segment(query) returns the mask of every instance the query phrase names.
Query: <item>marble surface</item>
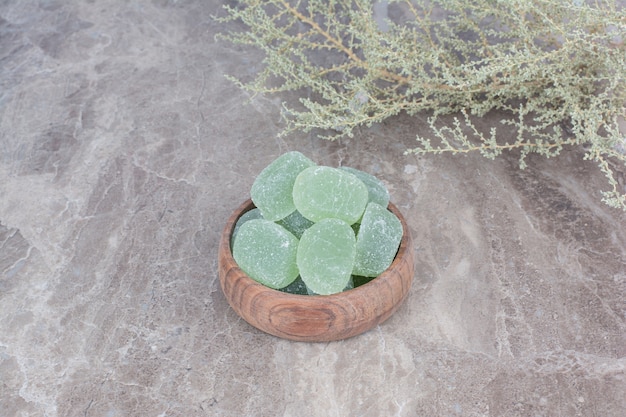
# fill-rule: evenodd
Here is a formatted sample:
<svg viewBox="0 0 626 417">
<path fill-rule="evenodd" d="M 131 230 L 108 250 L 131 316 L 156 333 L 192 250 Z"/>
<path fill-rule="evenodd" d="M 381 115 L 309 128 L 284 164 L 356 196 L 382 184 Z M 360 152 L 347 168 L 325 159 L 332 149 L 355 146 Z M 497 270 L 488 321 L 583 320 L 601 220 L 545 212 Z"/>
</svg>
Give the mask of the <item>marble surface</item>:
<svg viewBox="0 0 626 417">
<path fill-rule="evenodd" d="M 258 53 L 216 41 L 219 26 L 211 17 L 220 12 L 220 1 L 85 1 L 26 0 L 0 2 L 0 416 L 372 416 L 625 416 L 626 404 L 626 215 L 599 202 L 604 179 L 593 164 L 582 161 L 580 149 L 566 149 L 559 158 L 530 157 L 528 170 L 518 170 L 515 154 L 490 162 L 479 155 L 418 157 L 402 155 L 414 142 L 414 132 L 426 132 L 425 117 L 397 117 L 341 142 L 324 142 L 308 134 L 278 139 L 281 97 L 249 97 L 224 78 L 225 72 L 247 78 L 260 68 Z M 217 279 L 217 244 L 226 218 L 246 197 L 256 173 L 286 150 L 299 150 L 320 164 L 353 166 L 381 177 L 406 218 L 414 235 L 417 266 L 414 284 L 406 302 L 387 322 L 356 338 L 325 344 L 294 343 L 263 334 L 237 317 L 225 301 Z M 492 115 L 482 121 L 486 129 L 497 120 Z"/>
</svg>

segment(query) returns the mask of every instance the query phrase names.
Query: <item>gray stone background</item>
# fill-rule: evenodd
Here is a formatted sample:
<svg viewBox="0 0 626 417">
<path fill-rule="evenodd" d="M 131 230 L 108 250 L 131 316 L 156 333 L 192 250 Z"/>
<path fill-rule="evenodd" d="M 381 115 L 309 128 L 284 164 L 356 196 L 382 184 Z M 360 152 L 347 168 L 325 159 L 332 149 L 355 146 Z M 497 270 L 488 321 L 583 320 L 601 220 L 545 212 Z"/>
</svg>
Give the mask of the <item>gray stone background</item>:
<svg viewBox="0 0 626 417">
<path fill-rule="evenodd" d="M 508 416 L 626 416 L 626 215 L 600 203 L 599 190 L 607 185 L 594 164 L 583 161 L 580 149 L 567 149 L 557 158 L 529 157 L 529 169 L 519 171 L 515 154 L 490 162 L 479 155 L 415 157 L 402 154 L 426 128 L 425 117 L 397 117 L 362 132 L 354 139 L 328 143 L 307 134 L 278 139 L 281 97 L 256 97 L 247 105 L 248 96 L 224 78 L 225 72 L 247 78 L 260 68 L 259 54 L 214 40 L 220 27 L 211 17 L 219 12 L 221 1 L 0 1 L 0 416 Z M 418 270 L 407 302 L 386 323 L 350 340 L 320 344 L 295 343 L 266 335 L 239 319 L 225 301 L 217 277 L 217 244 L 226 218 L 247 196 L 254 177 L 267 164 L 287 150 L 299 150 L 320 164 L 353 166 L 380 176 L 407 220 L 414 236 Z M 496 123 L 497 115 L 480 121 L 486 129 Z"/>
</svg>

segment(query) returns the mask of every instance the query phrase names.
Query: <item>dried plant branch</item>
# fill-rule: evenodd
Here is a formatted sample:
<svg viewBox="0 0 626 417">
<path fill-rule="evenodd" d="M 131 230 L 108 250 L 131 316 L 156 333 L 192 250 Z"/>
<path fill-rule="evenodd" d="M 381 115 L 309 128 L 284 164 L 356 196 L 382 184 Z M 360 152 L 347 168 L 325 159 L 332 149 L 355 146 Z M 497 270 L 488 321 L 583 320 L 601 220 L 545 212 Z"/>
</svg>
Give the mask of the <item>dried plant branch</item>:
<svg viewBox="0 0 626 417">
<path fill-rule="evenodd" d="M 425 112 L 433 114 L 430 124 L 434 138 L 417 135 L 418 147 L 406 151 L 414 154 L 479 152 L 491 159 L 507 150 L 520 149 L 520 166 L 524 169 L 526 155 L 535 153 L 550 157 L 556 155 L 567 145 L 585 145 L 585 159 L 594 160 L 608 179 L 609 191 L 602 191 L 603 201 L 613 207 L 626 209 L 626 185 L 618 183 L 617 172 L 626 166 L 626 132 L 620 130 L 619 122 L 626 117 L 626 11 L 613 0 L 585 2 L 581 0 L 395 0 L 388 1 L 389 20 L 374 15 L 372 0 L 242 0 L 237 7 L 226 6 L 227 14 L 221 21 L 241 21 L 248 29 L 224 34 L 226 40 L 259 48 L 265 53 L 265 68 L 249 83 L 234 81 L 250 92 L 266 94 L 288 91 L 301 91 L 300 107 L 284 103 L 285 131 L 323 129 L 328 139 L 354 135 L 354 128 L 373 125 L 402 112 L 412 115 Z M 479 132 L 473 121 L 495 110 L 508 115 L 500 123 L 516 128 L 516 137 L 508 141 L 499 136 L 495 125 L 488 136 Z M 452 126 L 441 126 L 440 115 L 457 114 Z"/>
</svg>

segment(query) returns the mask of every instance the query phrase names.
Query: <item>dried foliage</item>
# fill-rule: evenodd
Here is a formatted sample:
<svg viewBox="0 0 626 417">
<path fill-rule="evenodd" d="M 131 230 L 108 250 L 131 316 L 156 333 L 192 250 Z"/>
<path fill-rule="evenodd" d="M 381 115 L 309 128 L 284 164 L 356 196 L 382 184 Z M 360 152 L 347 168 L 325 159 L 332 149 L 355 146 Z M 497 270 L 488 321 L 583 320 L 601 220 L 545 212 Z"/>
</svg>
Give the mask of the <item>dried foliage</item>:
<svg viewBox="0 0 626 417">
<path fill-rule="evenodd" d="M 556 155 L 567 145 L 584 145 L 586 159 L 594 160 L 608 179 L 609 191 L 602 191 L 603 201 L 612 206 L 626 210 L 626 190 L 616 177 L 626 164 L 626 139 L 618 124 L 624 121 L 626 97 L 626 11 L 614 1 L 550 0 L 407 0 L 388 1 L 354 0 L 242 0 L 235 6 L 226 6 L 227 16 L 219 20 L 242 22 L 247 29 L 222 35 L 233 43 L 255 46 L 265 52 L 264 67 L 252 81 L 233 80 L 250 92 L 266 94 L 297 90 L 300 94 L 300 103 L 284 104 L 285 131 L 323 129 L 328 139 L 353 135 L 356 127 L 373 125 L 402 112 L 412 115 L 429 113 L 433 139 L 417 133 L 417 148 L 406 151 L 415 154 L 477 151 L 492 159 L 506 150 L 519 149 L 522 169 L 530 152 L 550 157 Z M 500 123 L 513 126 L 518 134 L 513 138 L 499 136 L 495 125 L 487 135 L 475 127 L 474 121 L 495 109 L 505 116 Z M 452 125 L 442 123 L 439 116 L 455 114 Z"/>
</svg>

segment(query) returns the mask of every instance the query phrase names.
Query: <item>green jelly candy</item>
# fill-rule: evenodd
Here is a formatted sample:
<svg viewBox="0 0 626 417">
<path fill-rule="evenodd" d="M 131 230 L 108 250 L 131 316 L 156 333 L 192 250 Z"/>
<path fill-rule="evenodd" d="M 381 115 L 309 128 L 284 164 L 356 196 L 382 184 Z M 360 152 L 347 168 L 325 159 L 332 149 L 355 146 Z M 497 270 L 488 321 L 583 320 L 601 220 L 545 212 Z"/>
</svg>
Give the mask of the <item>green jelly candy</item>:
<svg viewBox="0 0 626 417">
<path fill-rule="evenodd" d="M 387 207 L 390 199 L 389 192 L 380 179 L 370 174 L 351 167 L 341 167 L 341 169 L 353 174 L 361 180 L 366 186 L 368 190 L 368 201 L 377 203 L 383 207 Z"/>
<path fill-rule="evenodd" d="M 328 218 L 317 222 L 305 231 L 300 240 L 297 253 L 297 263 L 302 279 L 309 290 L 316 294 L 326 295 L 341 292 L 348 284 L 354 264 L 356 249 L 356 239 L 353 231 L 349 224 L 339 219 Z"/>
<path fill-rule="evenodd" d="M 303 216 L 296 210 L 286 217 L 276 222 L 285 228 L 295 236 L 299 239 L 302 235 L 304 231 L 310 227 L 314 223 Z"/>
<path fill-rule="evenodd" d="M 298 269 L 296 263 L 296 259 L 298 247 L 298 239 L 281 226 L 268 220 L 260 219 L 252 219 L 242 224 L 238 231 L 233 247 L 233 256 L 239 267 L 253 279 L 271 288 L 277 289 L 285 287 L 292 283 L 298 276 Z"/>
<path fill-rule="evenodd" d="M 258 175 L 253 184 L 251 190 L 251 197 L 256 206 L 259 208 L 264 218 L 268 220 L 275 221 L 282 219 L 292 213 L 296 208 L 293 201 L 292 192 L 294 182 L 299 173 L 306 168 L 315 166 L 315 163 L 297 151 L 293 151 L 284 154 L 279 157 L 270 164 Z"/>
<path fill-rule="evenodd" d="M 362 218 L 361 224 L 357 238 L 356 249 L 357 252 L 353 274 L 368 277 L 374 277 L 379 275 L 390 266 L 397 252 L 402 238 L 403 232 L 402 225 L 399 219 L 391 212 L 376 203 L 369 203 Z"/>
<path fill-rule="evenodd" d="M 261 211 L 257 208 L 248 211 L 239 217 L 236 223 L 231 236 L 231 249 L 232 249 L 234 241 L 238 231 L 242 224 L 249 220 L 262 218 Z"/>
<path fill-rule="evenodd" d="M 343 220 L 350 225 L 358 221 L 364 212 L 368 199 L 368 190 L 364 183 L 354 175 L 346 171 L 326 166 L 315 166 L 303 170 L 297 177 L 293 187 L 293 201 L 298 211 L 305 217 L 314 222 L 327 218 L 335 218 Z"/>
</svg>

